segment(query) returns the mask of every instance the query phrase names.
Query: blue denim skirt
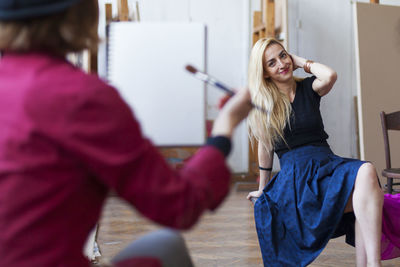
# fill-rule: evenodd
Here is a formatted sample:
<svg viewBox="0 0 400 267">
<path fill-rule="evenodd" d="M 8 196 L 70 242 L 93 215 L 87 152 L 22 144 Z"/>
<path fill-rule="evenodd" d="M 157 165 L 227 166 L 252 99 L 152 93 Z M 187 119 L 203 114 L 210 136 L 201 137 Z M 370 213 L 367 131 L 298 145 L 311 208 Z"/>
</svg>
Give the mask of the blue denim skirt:
<svg viewBox="0 0 400 267">
<path fill-rule="evenodd" d="M 335 236 L 336 229 L 342 224 L 344 210 L 353 189 L 357 173 L 360 167 L 364 162 L 359 160 L 339 157 L 332 152 L 329 147 L 317 146 L 306 146 L 287 151 L 280 159 L 281 170 L 265 187 L 262 194 L 255 204 L 254 211 L 257 232 L 263 260 L 265 266 L 305 266 L 311 263 L 321 252 L 331 238 Z"/>
</svg>

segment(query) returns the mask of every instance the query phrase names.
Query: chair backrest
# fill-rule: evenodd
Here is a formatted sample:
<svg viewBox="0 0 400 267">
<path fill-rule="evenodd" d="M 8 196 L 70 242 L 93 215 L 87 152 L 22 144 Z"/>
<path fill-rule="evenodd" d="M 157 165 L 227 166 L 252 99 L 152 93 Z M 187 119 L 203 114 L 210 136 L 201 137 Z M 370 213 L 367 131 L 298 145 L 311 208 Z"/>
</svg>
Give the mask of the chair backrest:
<svg viewBox="0 0 400 267">
<path fill-rule="evenodd" d="M 391 167 L 390 147 L 389 143 L 388 130 L 400 130 L 400 111 L 395 112 L 386 114 L 383 110 L 380 114 L 384 141 L 385 150 L 386 168 L 391 168 Z"/>
</svg>

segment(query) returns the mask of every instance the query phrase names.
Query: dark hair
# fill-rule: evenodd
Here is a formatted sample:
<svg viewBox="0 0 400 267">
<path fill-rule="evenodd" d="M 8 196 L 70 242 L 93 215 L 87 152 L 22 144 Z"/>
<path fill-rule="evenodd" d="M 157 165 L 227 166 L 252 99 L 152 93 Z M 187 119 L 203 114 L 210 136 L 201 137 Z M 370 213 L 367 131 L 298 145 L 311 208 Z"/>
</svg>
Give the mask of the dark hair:
<svg viewBox="0 0 400 267">
<path fill-rule="evenodd" d="M 99 39 L 97 31 L 98 19 L 98 4 L 97 0 L 81 0 L 64 11 L 50 15 L 29 19 L 0 21 L 0 51 L 7 51 L 23 52 L 32 51 L 48 51 L 60 55 L 64 55 L 70 52 L 78 52 L 85 49 L 96 50 Z"/>
</svg>

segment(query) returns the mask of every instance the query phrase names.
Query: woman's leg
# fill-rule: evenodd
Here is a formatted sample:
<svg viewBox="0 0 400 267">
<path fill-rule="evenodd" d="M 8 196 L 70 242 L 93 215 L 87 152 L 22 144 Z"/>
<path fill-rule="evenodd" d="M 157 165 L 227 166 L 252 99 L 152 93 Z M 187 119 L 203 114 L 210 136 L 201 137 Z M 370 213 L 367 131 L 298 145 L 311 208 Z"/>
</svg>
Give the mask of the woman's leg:
<svg viewBox="0 0 400 267">
<path fill-rule="evenodd" d="M 367 257 L 364 242 L 363 236 L 360 227 L 359 223 L 356 219 L 355 226 L 355 236 L 356 256 L 356 266 L 360 267 L 367 266 Z"/>
<path fill-rule="evenodd" d="M 112 260 L 113 264 L 137 258 L 144 258 L 144 257 L 157 259 L 161 263 L 163 267 L 192 267 L 193 265 L 188 251 L 183 238 L 178 232 L 164 228 L 163 230 L 155 231 L 148 234 L 135 241 L 118 254 Z"/>
<path fill-rule="evenodd" d="M 359 223 L 356 219 L 355 224 L 355 237 L 356 257 L 356 266 L 361 267 L 367 266 L 367 257 L 365 248 L 364 243 L 364 241 L 360 227 Z M 346 206 L 345 209 L 344 213 L 351 212 L 353 212 L 353 204 L 352 206 L 353 198 L 353 193 L 352 193 L 349 198 Z"/>
<path fill-rule="evenodd" d="M 366 261 L 368 266 L 381 266 L 381 243 L 382 219 L 383 193 L 379 185 L 379 184 L 374 166 L 370 163 L 365 163 L 360 168 L 357 175 L 354 188 L 352 203 L 356 219 L 356 223 L 359 235 L 358 242 L 363 242 L 363 248 L 359 247 L 357 250 L 357 263 L 363 264 L 365 267 L 365 252 L 367 257 Z"/>
</svg>

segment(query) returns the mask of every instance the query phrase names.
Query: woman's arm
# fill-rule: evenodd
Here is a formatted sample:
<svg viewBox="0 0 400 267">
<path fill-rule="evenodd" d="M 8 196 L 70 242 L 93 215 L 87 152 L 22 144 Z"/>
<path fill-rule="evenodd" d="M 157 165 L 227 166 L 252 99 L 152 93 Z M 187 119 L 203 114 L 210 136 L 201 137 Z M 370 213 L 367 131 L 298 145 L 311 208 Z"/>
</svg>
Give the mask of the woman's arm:
<svg viewBox="0 0 400 267">
<path fill-rule="evenodd" d="M 293 60 L 294 69 L 299 68 L 304 68 L 305 71 L 315 75 L 316 77 L 312 85 L 313 90 L 321 96 L 321 97 L 327 94 L 332 88 L 337 79 L 337 73 L 331 68 L 327 66 L 320 63 L 309 61 L 301 57 L 292 54 L 291 56 Z"/>
<path fill-rule="evenodd" d="M 273 157 L 274 151 L 272 150 L 268 150 L 262 143 L 258 143 L 258 157 L 259 167 L 260 167 L 264 169 L 260 169 L 260 176 L 259 187 L 258 191 L 254 191 L 249 193 L 247 197 L 250 201 L 252 197 L 257 197 L 261 196 L 263 190 L 266 185 L 270 180 L 271 176 L 273 161 Z M 265 169 L 270 169 L 271 167 L 271 170 L 262 170 Z"/>
<path fill-rule="evenodd" d="M 74 162 L 82 172 L 77 174 L 77 178 L 72 180 L 76 182 L 79 192 L 86 192 L 87 187 L 93 186 L 91 193 L 92 201 L 100 201 L 100 195 L 111 189 L 134 206 L 143 215 L 157 223 L 174 228 L 186 229 L 192 226 L 206 209 L 214 210 L 223 200 L 229 192 L 231 175 L 225 159 L 230 147 L 230 139 L 236 126 L 245 118 L 251 109 L 250 94 L 247 89 L 239 91 L 231 98 L 220 112 L 214 123 L 212 140 L 217 139 L 221 141 L 208 144 L 200 149 L 178 170 L 172 169 L 156 147 L 142 134 L 140 126 L 129 107 L 122 99 L 116 90 L 93 78 L 84 85 L 96 82 L 94 85 L 85 87 L 85 92 L 77 91 L 82 87 L 76 87 L 77 93 L 69 97 L 65 95 L 40 102 L 34 101 L 29 114 L 41 130 L 64 149 L 69 157 L 74 157 Z M 75 101 L 64 101 L 71 98 Z M 46 103 L 40 105 L 35 103 Z"/>
<path fill-rule="evenodd" d="M 270 169 L 271 167 L 271 170 L 264 170 L 260 169 L 260 174 L 259 191 L 262 191 L 271 178 L 272 167 L 273 163 L 273 155 L 274 151 L 272 150 L 267 150 L 265 146 L 261 143 L 259 143 L 258 148 L 258 157 L 259 167 L 266 169 Z"/>
</svg>

